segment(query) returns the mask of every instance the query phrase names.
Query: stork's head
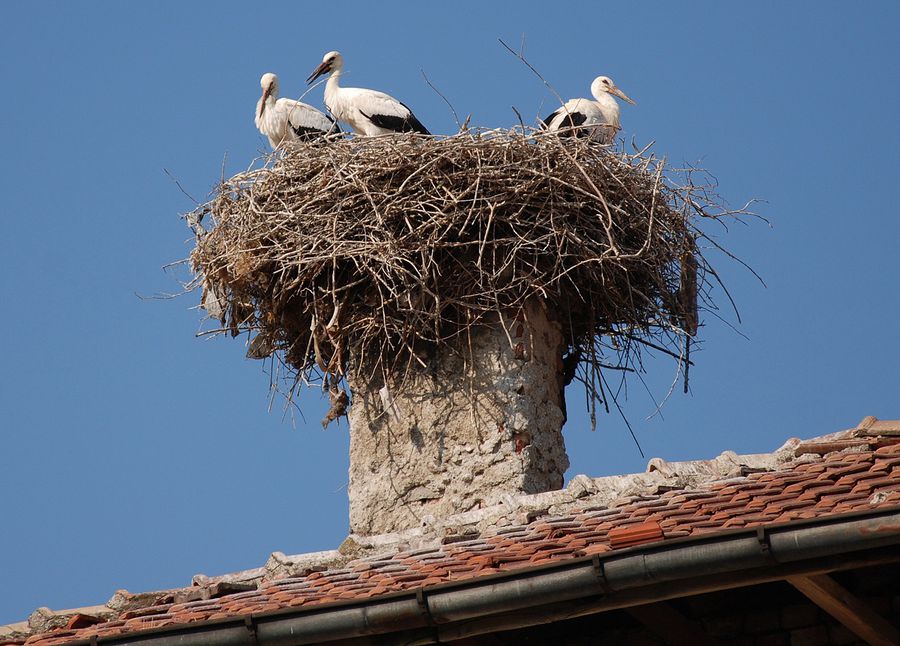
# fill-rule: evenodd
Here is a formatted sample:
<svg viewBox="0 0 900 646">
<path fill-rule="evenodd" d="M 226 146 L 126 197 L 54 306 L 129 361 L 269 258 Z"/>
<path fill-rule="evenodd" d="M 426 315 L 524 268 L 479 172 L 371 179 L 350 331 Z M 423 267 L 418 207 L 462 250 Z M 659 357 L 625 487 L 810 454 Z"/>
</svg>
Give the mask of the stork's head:
<svg viewBox="0 0 900 646">
<path fill-rule="evenodd" d="M 341 55 L 338 51 L 331 51 L 325 54 L 321 63 L 312 73 L 307 80 L 308 83 L 312 83 L 318 77 L 328 73 L 339 72 L 343 67 L 343 59 Z"/>
<path fill-rule="evenodd" d="M 599 100 L 600 96 L 605 93 L 612 94 L 621 98 L 632 105 L 636 103 L 630 98 L 620 89 L 616 86 L 612 79 L 606 76 L 599 76 L 591 83 L 591 91 L 593 96 Z"/>
<path fill-rule="evenodd" d="M 260 83 L 262 90 L 262 98 L 260 104 L 259 117 L 262 117 L 263 113 L 264 113 L 268 97 L 277 97 L 278 93 L 278 78 L 276 74 L 272 73 L 266 73 L 261 76 Z"/>
</svg>

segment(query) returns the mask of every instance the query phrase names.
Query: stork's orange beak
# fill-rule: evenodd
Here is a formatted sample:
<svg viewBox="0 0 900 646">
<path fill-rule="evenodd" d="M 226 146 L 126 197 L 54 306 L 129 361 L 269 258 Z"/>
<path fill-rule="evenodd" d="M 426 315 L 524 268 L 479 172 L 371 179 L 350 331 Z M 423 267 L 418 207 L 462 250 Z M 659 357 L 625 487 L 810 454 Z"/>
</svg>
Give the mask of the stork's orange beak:
<svg viewBox="0 0 900 646">
<path fill-rule="evenodd" d="M 323 61 L 312 73 L 307 79 L 307 83 L 310 84 L 311 83 L 320 76 L 330 71 L 330 64 Z"/>
<path fill-rule="evenodd" d="M 630 104 L 635 105 L 635 101 L 630 98 L 620 89 L 616 86 L 613 86 L 610 91 L 613 94 L 621 98 Z"/>
</svg>

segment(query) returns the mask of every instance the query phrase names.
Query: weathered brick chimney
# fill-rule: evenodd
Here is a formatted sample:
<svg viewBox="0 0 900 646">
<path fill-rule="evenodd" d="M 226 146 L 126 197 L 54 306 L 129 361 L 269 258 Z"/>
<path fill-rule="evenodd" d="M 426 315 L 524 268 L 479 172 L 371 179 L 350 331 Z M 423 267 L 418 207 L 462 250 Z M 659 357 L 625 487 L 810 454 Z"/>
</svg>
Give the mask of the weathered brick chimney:
<svg viewBox="0 0 900 646">
<path fill-rule="evenodd" d="M 349 486 L 351 532 L 366 535 L 404 530 L 417 526 L 430 516 L 438 518 L 496 503 L 504 494 L 542 492 L 560 488 L 568 462 L 561 431 L 563 420 L 561 405 L 561 356 L 564 346 L 559 324 L 552 320 L 542 305 L 532 304 L 507 319 L 473 329 L 468 348 L 444 349 L 426 367 L 407 374 L 401 383 L 386 383 L 380 371 L 366 370 L 358 364 L 349 377 L 353 400 L 349 415 L 351 440 Z"/>
</svg>

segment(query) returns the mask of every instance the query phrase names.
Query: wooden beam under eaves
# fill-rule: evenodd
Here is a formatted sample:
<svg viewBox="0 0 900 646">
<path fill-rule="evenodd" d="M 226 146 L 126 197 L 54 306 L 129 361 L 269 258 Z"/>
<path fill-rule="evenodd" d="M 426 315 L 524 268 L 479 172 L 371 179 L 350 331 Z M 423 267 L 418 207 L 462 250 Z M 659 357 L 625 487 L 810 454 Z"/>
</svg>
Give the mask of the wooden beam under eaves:
<svg viewBox="0 0 900 646">
<path fill-rule="evenodd" d="M 900 643 L 900 631 L 827 574 L 820 575 L 788 577 L 787 581 L 822 609 L 841 623 L 848 629 L 872 646 L 895 646 Z"/>
</svg>

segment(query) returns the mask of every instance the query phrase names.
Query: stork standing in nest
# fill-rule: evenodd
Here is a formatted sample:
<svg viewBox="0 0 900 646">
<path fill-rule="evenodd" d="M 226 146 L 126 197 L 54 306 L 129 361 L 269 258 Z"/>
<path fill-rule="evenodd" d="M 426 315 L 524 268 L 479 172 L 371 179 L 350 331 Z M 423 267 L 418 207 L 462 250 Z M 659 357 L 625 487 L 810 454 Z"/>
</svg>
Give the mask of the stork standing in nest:
<svg viewBox="0 0 900 646">
<path fill-rule="evenodd" d="M 569 100 L 560 108 L 541 121 L 542 127 L 550 131 L 556 131 L 562 136 L 588 136 L 599 143 L 608 144 L 613 142 L 620 127 L 620 106 L 613 96 L 617 96 L 631 104 L 635 104 L 609 77 L 599 76 L 591 83 L 591 91 L 594 101 L 584 98 L 577 98 Z"/>
<path fill-rule="evenodd" d="M 273 73 L 266 73 L 261 78 L 260 83 L 263 93 L 257 104 L 255 118 L 255 123 L 260 132 L 267 137 L 273 149 L 290 147 L 299 142 L 316 140 L 328 134 L 341 132 L 333 119 L 315 108 L 299 101 L 285 98 L 278 98 L 278 77 Z"/>
<path fill-rule="evenodd" d="M 331 73 L 325 87 L 324 98 L 326 106 L 336 118 L 349 124 L 355 133 L 363 135 L 380 135 L 396 133 L 417 133 L 429 136 L 429 132 L 406 105 L 388 94 L 373 90 L 361 88 L 345 88 L 338 85 L 343 68 L 343 58 L 338 51 L 326 53 L 321 63 L 307 79 L 308 84 L 324 74 Z"/>
</svg>

